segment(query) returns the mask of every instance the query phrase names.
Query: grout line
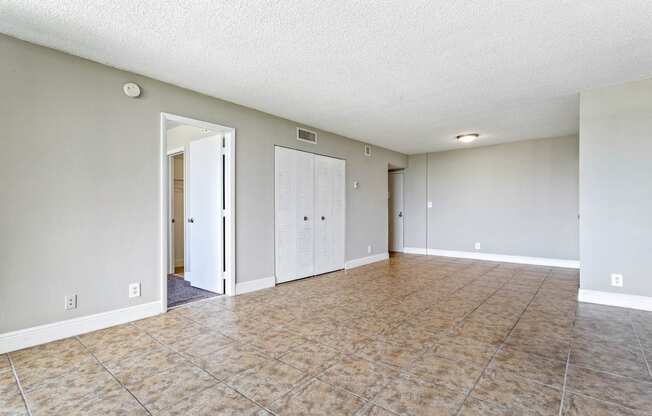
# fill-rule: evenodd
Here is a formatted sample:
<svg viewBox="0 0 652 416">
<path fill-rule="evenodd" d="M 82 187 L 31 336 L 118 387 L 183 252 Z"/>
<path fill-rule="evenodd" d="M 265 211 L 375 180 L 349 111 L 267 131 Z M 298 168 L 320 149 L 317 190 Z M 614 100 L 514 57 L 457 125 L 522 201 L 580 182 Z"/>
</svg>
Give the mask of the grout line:
<svg viewBox="0 0 652 416">
<path fill-rule="evenodd" d="M 572 341 L 571 343 L 571 348 L 568 353 L 564 372 L 564 376 L 561 394 L 561 399 L 559 412 L 559 416 L 562 416 L 564 407 L 564 403 L 566 392 L 566 388 L 568 375 L 568 371 L 570 364 L 570 359 L 572 347 Z"/>
<path fill-rule="evenodd" d="M 6 354 L 10 364 L 12 372 L 20 394 L 26 409 L 29 416 L 33 416 L 29 405 L 23 388 L 19 378 L 14 364 L 10 354 Z"/>
<path fill-rule="evenodd" d="M 75 337 L 89 355 L 91 355 L 96 362 L 116 380 L 122 388 L 123 388 L 136 400 L 147 413 L 148 415 L 152 415 L 148 408 L 120 381 L 95 355 L 80 339 L 79 337 Z"/>
<path fill-rule="evenodd" d="M 516 321 L 499 346 L 483 369 L 480 375 L 478 376 L 473 385 L 465 395 L 464 399 L 458 408 L 456 415 L 460 415 L 463 408 L 464 404 L 471 395 L 477 386 L 479 382 L 484 375 L 497 354 L 501 351 L 505 344 L 505 340 L 507 340 L 513 331 L 520 321 L 527 310 L 538 294 L 545 281 L 550 277 L 552 273 L 552 269 L 548 271 L 548 272 L 537 288 L 536 292 L 533 294 L 530 300 L 519 316 L 519 317 Z M 512 278 L 515 276 L 513 274 Z M 505 285 L 508 283 L 506 281 Z"/>
<path fill-rule="evenodd" d="M 629 322 L 630 326 L 631 327 L 636 338 L 644 361 L 647 367 L 648 373 L 652 378 L 652 368 L 649 361 L 647 357 L 646 351 L 643 345 L 637 330 L 636 329 L 633 323 L 631 316 L 630 317 L 628 313 Z"/>
</svg>

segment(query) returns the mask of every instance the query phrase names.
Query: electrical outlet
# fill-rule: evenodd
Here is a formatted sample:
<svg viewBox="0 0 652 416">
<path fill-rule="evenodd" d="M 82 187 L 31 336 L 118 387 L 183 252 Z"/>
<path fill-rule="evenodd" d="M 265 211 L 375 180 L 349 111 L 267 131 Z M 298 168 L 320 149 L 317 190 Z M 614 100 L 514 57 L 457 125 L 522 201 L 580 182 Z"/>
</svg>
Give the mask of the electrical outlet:
<svg viewBox="0 0 652 416">
<path fill-rule="evenodd" d="M 137 283 L 133 283 L 129 285 L 129 298 L 138 297 L 142 294 L 140 293 L 141 291 L 140 284 L 138 281 Z"/>
<path fill-rule="evenodd" d="M 367 252 L 370 253 L 372 252 L 372 247 L 370 244 L 367 248 Z"/>
<path fill-rule="evenodd" d="M 611 286 L 618 287 L 623 287 L 623 275 L 621 274 L 611 274 Z"/>
<path fill-rule="evenodd" d="M 68 295 L 70 296 L 65 296 L 65 299 L 64 310 L 69 310 L 78 308 L 77 307 L 77 295 Z"/>
<path fill-rule="evenodd" d="M 475 250 L 480 250 L 481 248 L 481 244 L 480 242 L 476 242 L 474 246 L 475 248 Z"/>
</svg>

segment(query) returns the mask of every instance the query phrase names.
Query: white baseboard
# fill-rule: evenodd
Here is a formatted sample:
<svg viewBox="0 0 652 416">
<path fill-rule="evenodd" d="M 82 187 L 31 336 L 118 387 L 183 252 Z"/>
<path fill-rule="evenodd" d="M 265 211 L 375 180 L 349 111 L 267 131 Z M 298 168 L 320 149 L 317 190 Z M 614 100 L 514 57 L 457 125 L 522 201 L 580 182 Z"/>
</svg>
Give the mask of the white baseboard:
<svg viewBox="0 0 652 416">
<path fill-rule="evenodd" d="M 647 297 L 635 295 L 616 293 L 598 291 L 583 289 L 579 289 L 578 294 L 578 301 L 582 302 L 627 308 L 642 310 L 647 311 L 652 311 L 652 297 Z"/>
<path fill-rule="evenodd" d="M 350 269 L 381 261 L 389 259 L 389 253 L 381 253 L 366 257 L 356 259 L 345 262 L 345 269 Z"/>
<path fill-rule="evenodd" d="M 236 283 L 236 295 L 247 293 L 263 289 L 274 287 L 276 283 L 276 279 L 274 275 L 270 277 L 268 277 L 240 283 Z"/>
<path fill-rule="evenodd" d="M 426 249 L 425 248 L 405 247 L 403 249 L 403 253 L 410 254 L 417 254 L 424 255 L 428 254 Z"/>
<path fill-rule="evenodd" d="M 9 352 L 81 334 L 94 331 L 160 314 L 162 306 L 160 300 L 130 307 L 62 321 L 1 334 L 0 335 L 0 354 Z"/>
<path fill-rule="evenodd" d="M 419 254 L 425 254 L 435 256 L 449 257 L 470 259 L 510 263 L 537 265 L 555 267 L 580 269 L 580 260 L 557 259 L 551 258 L 533 257 L 509 255 L 485 253 L 479 252 L 471 252 L 435 249 L 413 248 L 404 248 L 404 253 Z"/>
</svg>

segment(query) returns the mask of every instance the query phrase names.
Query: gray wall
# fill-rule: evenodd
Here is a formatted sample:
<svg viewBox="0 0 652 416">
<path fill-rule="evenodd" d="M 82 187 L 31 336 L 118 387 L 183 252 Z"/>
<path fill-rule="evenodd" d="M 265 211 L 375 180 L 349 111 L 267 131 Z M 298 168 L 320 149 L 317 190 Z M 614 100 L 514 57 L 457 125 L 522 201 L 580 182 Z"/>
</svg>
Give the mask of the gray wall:
<svg viewBox="0 0 652 416">
<path fill-rule="evenodd" d="M 158 300 L 160 280 L 159 145 L 160 112 L 168 112 L 236 128 L 236 221 L 237 281 L 242 282 L 274 275 L 274 144 L 278 144 L 347 159 L 347 213 L 346 260 L 369 256 L 367 246 L 372 244 L 374 254 L 387 252 L 387 164 L 404 167 L 406 156 L 374 146 L 372 158 L 364 157 L 362 143 L 321 131 L 318 146 L 297 142 L 294 122 L 185 90 L 177 87 L 0 35 L 0 123 L 2 127 L 0 159 L 0 254 L 0 333 Z M 137 82 L 145 92 L 140 99 L 128 99 L 120 88 L 125 81 Z M 63 311 L 64 295 L 79 294 L 79 309 Z M 142 281 L 142 298 L 127 298 L 129 282 Z M 352 189 L 353 179 L 360 182 L 359 190 Z"/>
<path fill-rule="evenodd" d="M 584 92 L 580 96 L 580 210 L 581 214 L 580 235 L 580 247 L 582 263 L 580 286 L 584 289 L 652 296 L 652 270 L 650 266 L 652 225 L 652 79 Z M 623 273 L 624 286 L 618 289 L 610 286 L 610 273 Z"/>
<path fill-rule="evenodd" d="M 425 226 L 422 207 L 427 207 L 427 201 L 432 201 L 432 208 L 427 209 L 428 237 L 427 248 L 473 252 L 475 242 L 481 242 L 481 252 L 486 253 L 578 260 L 578 137 L 572 137 L 532 140 L 507 144 L 433 153 L 427 154 L 427 199 L 422 191 L 408 197 L 410 209 L 406 209 L 406 245 L 422 243 Z M 409 156 L 407 189 L 424 189 L 424 155 Z"/>
</svg>

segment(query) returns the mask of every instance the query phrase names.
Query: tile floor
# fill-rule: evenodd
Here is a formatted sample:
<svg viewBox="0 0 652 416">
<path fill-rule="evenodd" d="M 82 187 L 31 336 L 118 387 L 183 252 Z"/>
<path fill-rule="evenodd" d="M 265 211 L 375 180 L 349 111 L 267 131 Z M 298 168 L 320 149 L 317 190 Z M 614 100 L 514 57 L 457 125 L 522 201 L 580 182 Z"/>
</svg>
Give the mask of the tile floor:
<svg viewBox="0 0 652 416">
<path fill-rule="evenodd" d="M 399 255 L 385 262 L 282 285 L 275 288 L 231 298 L 222 297 L 191 304 L 156 317 L 0 356 L 0 415 L 363 415 L 367 416 L 426 415 L 652 415 L 652 313 L 576 303 L 578 271 L 445 258 Z"/>
</svg>

